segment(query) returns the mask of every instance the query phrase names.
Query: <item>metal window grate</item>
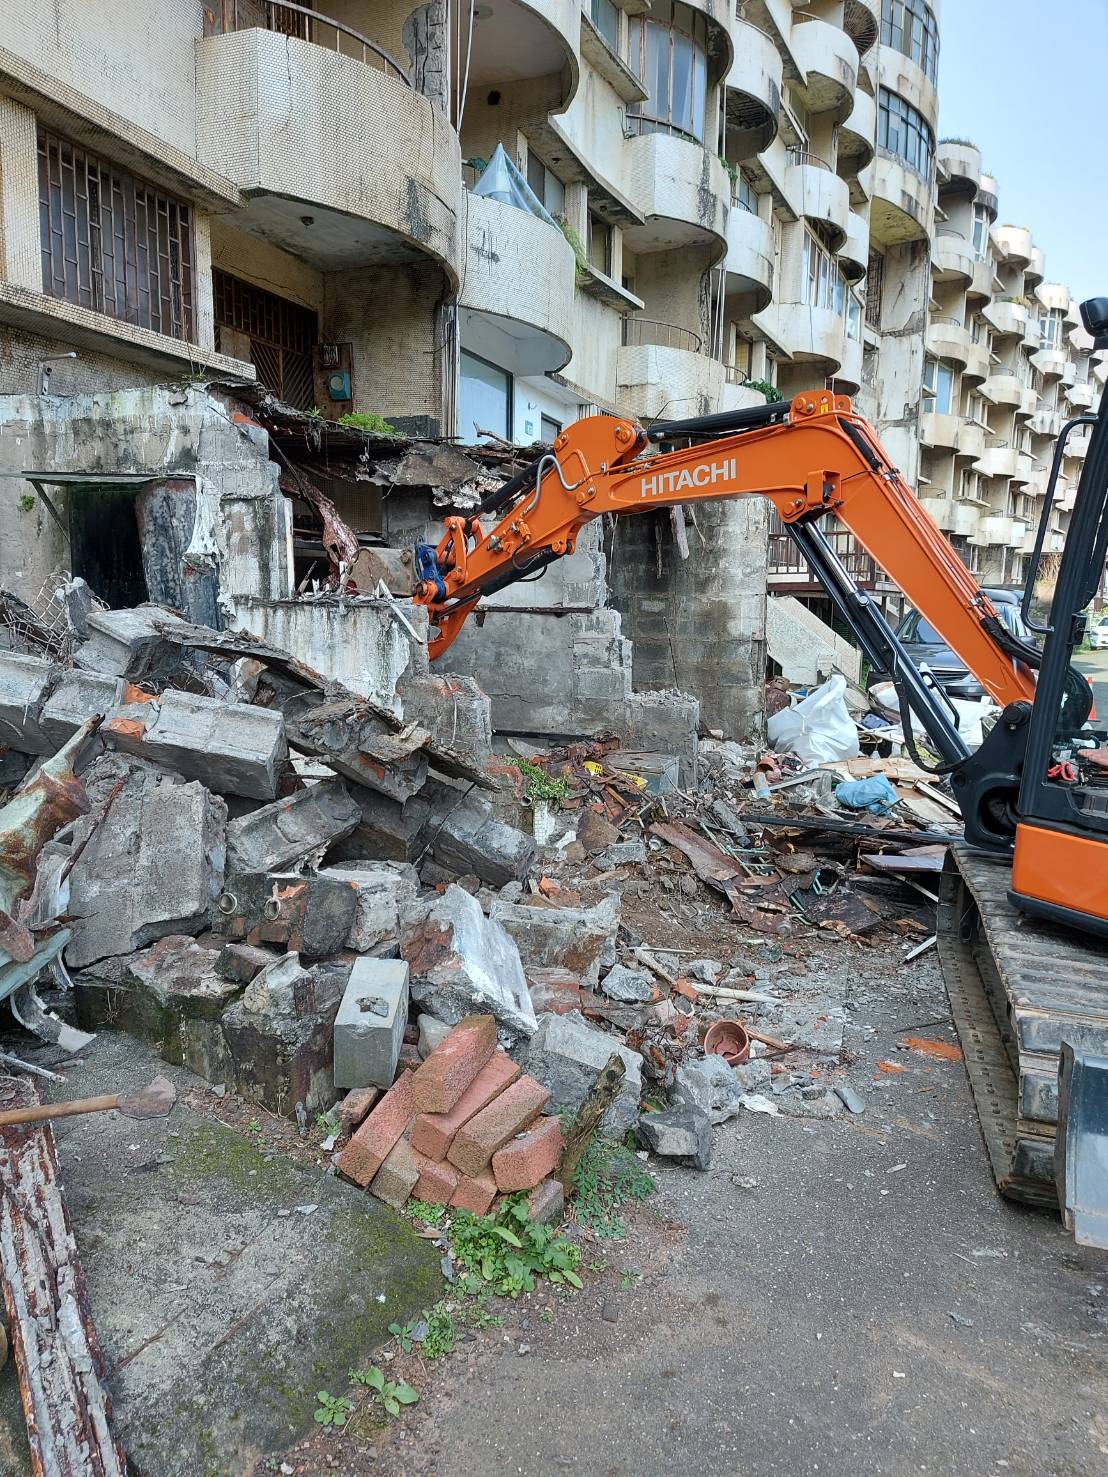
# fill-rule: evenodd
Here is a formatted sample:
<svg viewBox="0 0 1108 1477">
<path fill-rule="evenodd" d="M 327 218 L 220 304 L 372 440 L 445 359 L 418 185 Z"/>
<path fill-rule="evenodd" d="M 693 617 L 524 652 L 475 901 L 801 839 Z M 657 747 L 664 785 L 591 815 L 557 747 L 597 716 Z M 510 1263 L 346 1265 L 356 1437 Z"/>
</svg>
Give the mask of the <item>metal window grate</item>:
<svg viewBox="0 0 1108 1477">
<path fill-rule="evenodd" d="M 40 129 L 38 139 L 40 238 L 44 291 L 50 295 L 167 336 L 194 342 L 194 257 L 190 206 L 56 135 Z"/>
<path fill-rule="evenodd" d="M 310 410 L 314 403 L 313 349 L 318 339 L 318 319 L 314 312 L 241 280 L 216 268 L 212 273 L 218 349 L 223 350 L 220 329 L 233 331 L 249 337 L 251 358 L 262 382 L 286 403 L 300 409 Z"/>
<path fill-rule="evenodd" d="M 880 252 L 869 250 L 866 286 L 866 298 L 865 317 L 867 325 L 876 330 L 880 331 L 883 283 L 884 257 Z"/>
</svg>

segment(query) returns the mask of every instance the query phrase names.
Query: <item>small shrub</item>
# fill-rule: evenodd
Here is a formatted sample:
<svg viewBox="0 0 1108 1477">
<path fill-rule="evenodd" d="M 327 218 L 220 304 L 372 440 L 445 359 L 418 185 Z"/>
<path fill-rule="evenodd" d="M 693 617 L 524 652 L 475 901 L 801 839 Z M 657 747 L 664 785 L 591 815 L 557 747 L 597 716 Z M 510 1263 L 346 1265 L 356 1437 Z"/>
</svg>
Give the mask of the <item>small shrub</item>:
<svg viewBox="0 0 1108 1477">
<path fill-rule="evenodd" d="M 334 1397 L 326 1391 L 319 1391 L 316 1396 L 317 1406 L 314 1416 L 315 1422 L 325 1426 L 331 1426 L 341 1429 L 345 1427 L 353 1407 L 352 1401 L 347 1397 Z"/>
<path fill-rule="evenodd" d="M 388 1381 L 377 1366 L 364 1371 L 351 1369 L 348 1373 L 352 1382 L 369 1389 L 388 1415 L 394 1417 L 399 1415 L 402 1407 L 415 1404 L 420 1397 L 413 1387 L 403 1381 Z"/>
<path fill-rule="evenodd" d="M 353 412 L 342 415 L 337 424 L 362 431 L 368 434 L 386 437 L 393 437 L 399 434 L 395 426 L 377 413 L 369 412 Z"/>
<path fill-rule="evenodd" d="M 598 1238 L 618 1237 L 625 1233 L 626 1225 L 618 1210 L 627 1201 L 642 1201 L 655 1190 L 655 1182 L 632 1151 L 622 1144 L 595 1135 L 580 1159 L 574 1175 L 575 1192 L 574 1209 L 577 1220 L 590 1228 Z"/>
<path fill-rule="evenodd" d="M 567 778 L 550 776 L 542 766 L 519 758 L 513 762 L 526 779 L 525 795 L 531 801 L 545 801 L 552 805 L 559 806 L 569 795 L 569 782 Z"/>
</svg>

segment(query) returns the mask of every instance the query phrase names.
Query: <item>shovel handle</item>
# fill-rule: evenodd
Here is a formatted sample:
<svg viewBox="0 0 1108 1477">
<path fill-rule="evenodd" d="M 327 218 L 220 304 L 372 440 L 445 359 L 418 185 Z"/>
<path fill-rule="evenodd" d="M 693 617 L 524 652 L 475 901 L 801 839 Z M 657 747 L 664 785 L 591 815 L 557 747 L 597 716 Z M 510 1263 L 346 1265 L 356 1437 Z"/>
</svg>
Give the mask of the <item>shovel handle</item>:
<svg viewBox="0 0 1108 1477">
<path fill-rule="evenodd" d="M 0 1126 L 38 1122 L 59 1118 L 115 1109 L 119 1106 L 120 1098 L 118 1094 L 54 1104 L 47 1104 L 21 1109 L 0 1112 Z"/>
</svg>

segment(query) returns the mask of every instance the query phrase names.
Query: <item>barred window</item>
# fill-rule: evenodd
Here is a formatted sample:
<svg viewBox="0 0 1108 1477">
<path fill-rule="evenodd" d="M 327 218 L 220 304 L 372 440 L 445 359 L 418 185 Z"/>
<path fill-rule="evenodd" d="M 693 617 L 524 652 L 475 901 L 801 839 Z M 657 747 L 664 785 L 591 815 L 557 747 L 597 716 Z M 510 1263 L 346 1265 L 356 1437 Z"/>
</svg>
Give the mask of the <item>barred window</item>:
<svg viewBox="0 0 1108 1477">
<path fill-rule="evenodd" d="M 881 36 L 882 44 L 890 46 L 916 63 L 924 72 L 932 83 L 936 84 L 939 42 L 937 22 L 925 0 L 882 0 Z"/>
<path fill-rule="evenodd" d="M 935 142 L 933 132 L 921 114 L 896 93 L 881 86 L 879 97 L 878 143 L 881 148 L 897 156 L 926 180 L 932 179 Z"/>
<path fill-rule="evenodd" d="M 217 268 L 213 270 L 213 282 L 217 351 L 243 357 L 240 344 L 228 341 L 229 332 L 249 338 L 249 355 L 261 381 L 283 401 L 299 409 L 310 410 L 314 403 L 313 350 L 318 338 L 317 314 Z"/>
<path fill-rule="evenodd" d="M 63 138 L 40 129 L 38 136 L 40 239 L 44 293 L 100 313 L 178 339 L 194 341 L 194 259 L 191 208 L 185 203 Z"/>
</svg>

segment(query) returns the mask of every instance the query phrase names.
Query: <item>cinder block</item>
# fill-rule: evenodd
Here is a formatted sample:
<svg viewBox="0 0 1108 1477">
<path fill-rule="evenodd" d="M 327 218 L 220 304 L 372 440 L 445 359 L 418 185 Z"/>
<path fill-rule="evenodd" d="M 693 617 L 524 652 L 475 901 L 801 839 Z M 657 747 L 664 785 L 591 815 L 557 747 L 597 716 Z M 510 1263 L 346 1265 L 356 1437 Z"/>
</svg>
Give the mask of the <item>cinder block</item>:
<svg viewBox="0 0 1108 1477">
<path fill-rule="evenodd" d="M 374 1196 L 398 1211 L 402 1211 L 421 1176 L 422 1168 L 421 1160 L 406 1139 L 401 1138 L 390 1152 L 375 1175 L 369 1188 Z"/>
<path fill-rule="evenodd" d="M 447 1155 L 449 1161 L 467 1175 L 477 1175 L 488 1166 L 494 1154 L 516 1135 L 528 1127 L 539 1115 L 550 1097 L 549 1091 L 533 1078 L 524 1076 L 513 1083 L 458 1131 Z"/>
<path fill-rule="evenodd" d="M 90 637 L 78 649 L 75 659 L 78 665 L 101 674 L 126 677 L 134 681 L 156 676 L 165 677 L 178 665 L 183 653 L 182 644 L 167 633 L 169 627 L 180 627 L 185 634 L 189 627 L 170 611 L 150 604 L 132 609 L 98 610 L 89 613 L 87 620 Z"/>
<path fill-rule="evenodd" d="M 355 962 L 335 1021 L 334 1044 L 335 1085 L 340 1088 L 389 1087 L 394 1079 L 408 1013 L 408 965 L 401 961 L 377 959 L 361 955 Z"/>
<path fill-rule="evenodd" d="M 74 669 L 65 671 L 41 711 L 41 727 L 54 749 L 61 747 L 88 718 L 97 714 L 107 717 L 124 701 L 124 679 Z"/>
<path fill-rule="evenodd" d="M 474 1175 L 462 1175 L 450 1203 L 451 1208 L 468 1210 L 476 1215 L 483 1215 L 488 1212 L 497 1194 L 496 1182 L 490 1170 L 485 1169 Z"/>
<path fill-rule="evenodd" d="M 415 1121 L 412 1138 L 413 1144 L 421 1153 L 433 1160 L 444 1160 L 457 1131 L 519 1077 L 521 1069 L 505 1052 L 498 1051 L 480 1072 L 450 1112 L 441 1114 L 420 1114 Z"/>
<path fill-rule="evenodd" d="M 49 663 L 36 658 L 3 651 L 0 655 L 0 744 L 24 753 L 51 754 L 57 749 L 41 724 L 41 716 L 52 687 L 58 676 L 58 669 Z"/>
<path fill-rule="evenodd" d="M 464 1018 L 446 1037 L 414 1073 L 413 1090 L 420 1113 L 450 1113 L 496 1050 L 496 1021 L 492 1015 L 475 1015 Z"/>
<path fill-rule="evenodd" d="M 517 1136 L 494 1154 L 490 1164 L 499 1190 L 504 1193 L 533 1189 L 558 1167 L 564 1147 L 564 1140 L 558 1119 L 552 1116 L 542 1119 L 536 1127 Z"/>
<path fill-rule="evenodd" d="M 147 730 L 143 745 L 143 755 L 170 766 L 188 779 L 197 779 L 212 791 L 262 800 L 275 800 L 279 778 L 289 758 L 282 713 L 253 705 L 225 703 L 213 698 L 167 688 L 161 696 L 156 718 Z"/>
<path fill-rule="evenodd" d="M 364 1187 L 371 1181 L 396 1143 L 412 1124 L 416 1113 L 411 1087 L 411 1072 L 405 1072 L 372 1111 L 339 1156 L 337 1168 L 343 1176 Z"/>
</svg>

